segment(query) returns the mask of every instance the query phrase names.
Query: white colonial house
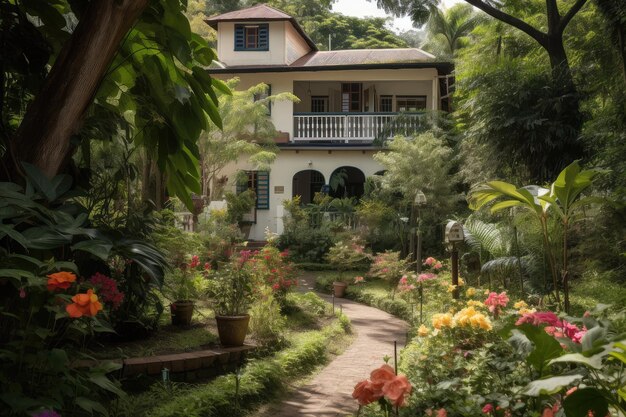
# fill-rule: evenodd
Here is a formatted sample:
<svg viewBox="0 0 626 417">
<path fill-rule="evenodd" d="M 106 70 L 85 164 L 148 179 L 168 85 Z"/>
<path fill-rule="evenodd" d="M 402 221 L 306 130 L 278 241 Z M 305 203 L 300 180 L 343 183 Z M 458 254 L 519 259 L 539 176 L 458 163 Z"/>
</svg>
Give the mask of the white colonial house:
<svg viewBox="0 0 626 417">
<path fill-rule="evenodd" d="M 337 195 L 362 196 L 365 178 L 381 172 L 382 168 L 371 156 L 380 149 L 372 143 L 380 134 L 389 135 L 417 123 L 424 112 L 448 109 L 449 78 L 453 68 L 452 63 L 439 61 L 432 55 L 416 48 L 320 51 L 292 16 L 266 5 L 253 7 L 208 18 L 206 22 L 217 31 L 218 66 L 210 70 L 211 76 L 223 79 L 240 78 L 238 88 L 245 89 L 260 83 L 268 84 L 271 94 L 291 92 L 301 100 L 298 104 L 287 101 L 274 103 L 270 109 L 272 122 L 280 133 L 276 140 L 281 150 L 270 172 L 256 172 L 243 161 L 229 167 L 229 174 L 242 169 L 248 171 L 249 185 L 257 193 L 257 205 L 251 218 L 254 222 L 249 239 L 263 240 L 265 227 L 281 234 L 283 212 L 282 201 L 300 195 L 303 203 L 309 203 L 316 192 L 328 187 L 331 176 L 338 171 L 347 174 L 344 189 L 337 190 Z"/>
</svg>

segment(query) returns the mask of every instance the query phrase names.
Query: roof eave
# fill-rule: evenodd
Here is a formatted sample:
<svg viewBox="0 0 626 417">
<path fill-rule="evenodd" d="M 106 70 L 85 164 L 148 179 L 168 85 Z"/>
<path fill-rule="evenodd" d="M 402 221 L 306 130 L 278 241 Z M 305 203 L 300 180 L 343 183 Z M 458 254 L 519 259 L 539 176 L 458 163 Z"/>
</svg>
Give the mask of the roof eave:
<svg viewBox="0 0 626 417">
<path fill-rule="evenodd" d="M 260 73 L 277 72 L 308 72 L 346 70 L 394 69 L 408 69 L 413 68 L 417 69 L 430 68 L 436 68 L 439 74 L 450 74 L 454 68 L 454 64 L 446 61 L 440 62 L 417 62 L 395 63 L 384 63 L 362 64 L 338 65 L 302 66 L 287 66 L 232 68 L 208 69 L 209 73 L 214 74 Z"/>
</svg>

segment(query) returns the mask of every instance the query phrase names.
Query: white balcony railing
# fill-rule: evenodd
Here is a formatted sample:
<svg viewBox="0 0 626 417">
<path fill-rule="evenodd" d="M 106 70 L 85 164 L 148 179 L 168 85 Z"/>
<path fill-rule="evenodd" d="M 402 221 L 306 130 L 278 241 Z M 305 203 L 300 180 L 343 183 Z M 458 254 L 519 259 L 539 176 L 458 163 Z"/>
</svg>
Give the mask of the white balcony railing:
<svg viewBox="0 0 626 417">
<path fill-rule="evenodd" d="M 293 141 L 329 141 L 356 142 L 367 142 L 383 136 L 392 137 L 398 134 L 407 134 L 417 129 L 420 125 L 421 113 L 294 113 L 294 136 Z"/>
</svg>

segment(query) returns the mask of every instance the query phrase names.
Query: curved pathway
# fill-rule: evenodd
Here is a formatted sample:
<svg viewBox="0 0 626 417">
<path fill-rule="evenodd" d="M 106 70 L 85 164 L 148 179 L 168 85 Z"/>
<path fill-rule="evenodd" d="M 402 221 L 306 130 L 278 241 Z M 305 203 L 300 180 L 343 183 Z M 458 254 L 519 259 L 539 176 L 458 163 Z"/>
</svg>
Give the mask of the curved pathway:
<svg viewBox="0 0 626 417">
<path fill-rule="evenodd" d="M 398 351 L 404 346 L 408 325 L 403 321 L 383 311 L 348 300 L 336 298 L 335 303 L 337 309 L 340 304 L 345 314 L 350 318 L 356 338 L 343 354 L 337 357 L 319 373 L 306 385 L 300 388 L 281 404 L 272 417 L 333 417 L 356 413 L 358 406 L 356 402 L 351 396 L 354 386 L 361 380 L 367 378 L 372 370 L 382 364 L 384 355 L 393 356 L 394 340 L 398 345 Z M 314 285 L 315 273 L 305 273 L 300 280 L 300 291 L 313 291 Z M 331 297 L 320 294 L 325 299 L 330 302 Z"/>
</svg>

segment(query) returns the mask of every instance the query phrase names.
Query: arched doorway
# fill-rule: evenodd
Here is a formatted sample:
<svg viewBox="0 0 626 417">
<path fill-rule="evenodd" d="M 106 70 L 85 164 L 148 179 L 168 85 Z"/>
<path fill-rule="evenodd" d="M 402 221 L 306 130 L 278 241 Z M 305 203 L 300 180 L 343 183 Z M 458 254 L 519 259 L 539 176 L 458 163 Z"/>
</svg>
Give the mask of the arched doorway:
<svg viewBox="0 0 626 417">
<path fill-rule="evenodd" d="M 363 196 L 364 192 L 365 175 L 360 169 L 348 166 L 343 166 L 334 170 L 330 177 L 329 183 L 330 187 L 329 195 L 334 198 L 353 197 L 359 199 Z"/>
<path fill-rule="evenodd" d="M 293 176 L 292 185 L 292 197 L 299 195 L 301 198 L 301 204 L 309 204 L 313 202 L 313 199 L 316 193 L 321 191 L 322 187 L 325 183 L 325 178 L 321 172 L 314 170 L 305 170 L 297 173 Z"/>
</svg>

